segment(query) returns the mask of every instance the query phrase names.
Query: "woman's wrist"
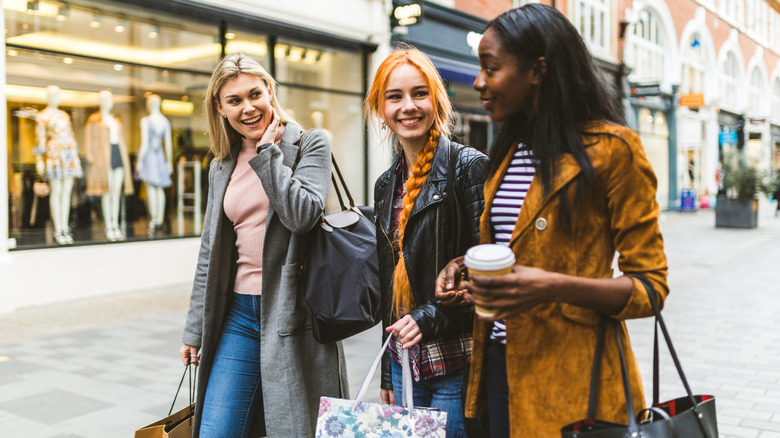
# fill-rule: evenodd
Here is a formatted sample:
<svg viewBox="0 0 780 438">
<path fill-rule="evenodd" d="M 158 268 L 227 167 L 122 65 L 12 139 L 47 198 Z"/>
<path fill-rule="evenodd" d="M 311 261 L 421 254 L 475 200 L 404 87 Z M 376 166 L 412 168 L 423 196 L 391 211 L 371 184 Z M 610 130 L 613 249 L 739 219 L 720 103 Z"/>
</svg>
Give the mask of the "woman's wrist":
<svg viewBox="0 0 780 438">
<path fill-rule="evenodd" d="M 269 143 L 265 143 L 258 146 L 257 145 L 256 152 L 257 154 L 261 154 L 260 153 L 275 144 L 270 142 Z"/>
</svg>

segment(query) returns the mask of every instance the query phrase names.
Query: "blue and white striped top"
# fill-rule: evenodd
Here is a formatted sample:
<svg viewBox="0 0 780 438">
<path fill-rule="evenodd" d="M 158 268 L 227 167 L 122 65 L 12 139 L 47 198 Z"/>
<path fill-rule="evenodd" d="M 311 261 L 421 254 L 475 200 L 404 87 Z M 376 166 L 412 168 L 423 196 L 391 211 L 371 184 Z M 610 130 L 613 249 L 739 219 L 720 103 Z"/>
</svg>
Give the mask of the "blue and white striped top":
<svg viewBox="0 0 780 438">
<path fill-rule="evenodd" d="M 535 174 L 535 165 L 532 155 L 532 151 L 525 144 L 519 143 L 513 158 L 494 198 L 490 213 L 490 217 L 493 236 L 493 240 L 496 244 L 509 245 L 511 237 L 528 191 Z M 490 339 L 506 344 L 506 326 L 504 320 L 494 322 Z"/>
</svg>

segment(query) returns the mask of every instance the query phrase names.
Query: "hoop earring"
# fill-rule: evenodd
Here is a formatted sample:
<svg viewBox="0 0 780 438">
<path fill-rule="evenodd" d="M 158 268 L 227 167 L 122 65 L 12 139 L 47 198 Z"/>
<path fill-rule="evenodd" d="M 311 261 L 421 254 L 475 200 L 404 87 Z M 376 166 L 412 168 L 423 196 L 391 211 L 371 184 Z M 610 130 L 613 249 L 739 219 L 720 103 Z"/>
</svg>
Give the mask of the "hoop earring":
<svg viewBox="0 0 780 438">
<path fill-rule="evenodd" d="M 387 125 L 385 121 L 382 121 L 381 126 L 381 130 L 384 131 L 387 129 Z"/>
</svg>

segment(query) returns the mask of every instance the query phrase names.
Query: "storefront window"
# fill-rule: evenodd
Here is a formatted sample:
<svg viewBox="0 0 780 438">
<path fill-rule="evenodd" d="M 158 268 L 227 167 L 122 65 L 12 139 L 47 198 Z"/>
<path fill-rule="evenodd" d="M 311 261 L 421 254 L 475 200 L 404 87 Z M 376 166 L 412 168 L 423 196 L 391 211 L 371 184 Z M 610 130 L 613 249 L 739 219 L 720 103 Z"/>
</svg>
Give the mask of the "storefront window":
<svg viewBox="0 0 780 438">
<path fill-rule="evenodd" d="M 285 109 L 302 127 L 324 129 L 331 139 L 332 149 L 353 197 L 359 203 L 363 203 L 367 197 L 365 183 L 365 157 L 362 108 L 363 94 L 363 75 L 360 53 L 343 51 L 312 44 L 285 39 L 280 39 L 275 47 L 276 79 L 280 84 L 277 94 L 280 103 Z M 338 199 L 332 191 L 325 208 L 330 212 L 339 209 Z"/>
<path fill-rule="evenodd" d="M 201 106 L 210 73 L 222 50 L 214 28 L 167 17 L 125 9 L 103 1 L 98 8 L 73 2 L 64 3 L 5 0 L 2 5 L 5 9 L 8 125 L 9 195 L 9 234 L 17 248 L 194 235 L 200 234 L 199 214 L 205 208 L 206 178 L 201 176 L 208 163 L 208 141 Z M 146 142 L 144 172 L 139 172 L 141 143 Z M 49 192 L 33 190 L 38 182 L 48 184 Z"/>
</svg>

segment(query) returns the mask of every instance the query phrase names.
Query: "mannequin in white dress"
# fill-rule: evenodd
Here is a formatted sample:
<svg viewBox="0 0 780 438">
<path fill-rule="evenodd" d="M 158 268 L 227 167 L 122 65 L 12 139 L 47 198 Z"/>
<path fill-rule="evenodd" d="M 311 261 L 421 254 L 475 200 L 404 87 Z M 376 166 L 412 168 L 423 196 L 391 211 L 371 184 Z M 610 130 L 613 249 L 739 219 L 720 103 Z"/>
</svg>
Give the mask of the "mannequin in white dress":
<svg viewBox="0 0 780 438">
<path fill-rule="evenodd" d="M 75 179 L 83 176 L 77 148 L 70 119 L 67 113 L 59 109 L 61 99 L 59 87 L 52 85 L 47 88 L 47 107 L 36 115 L 36 147 L 34 152 L 36 156 L 36 170 L 39 176 L 47 180 L 50 186 L 49 204 L 51 217 L 54 229 L 54 239 L 59 245 L 72 244 L 74 241 L 68 224 L 71 205 L 71 195 Z"/>
<path fill-rule="evenodd" d="M 137 179 L 144 181 L 146 185 L 149 219 L 148 234 L 150 238 L 155 236 L 162 228 L 164 218 L 166 197 L 164 189 L 170 186 L 172 181 L 170 176 L 173 172 L 172 157 L 172 146 L 171 125 L 168 119 L 160 113 L 161 100 L 160 96 L 152 94 L 147 99 L 147 108 L 150 114 L 141 119 L 141 144 L 138 155 L 136 169 L 136 175 Z"/>
</svg>

